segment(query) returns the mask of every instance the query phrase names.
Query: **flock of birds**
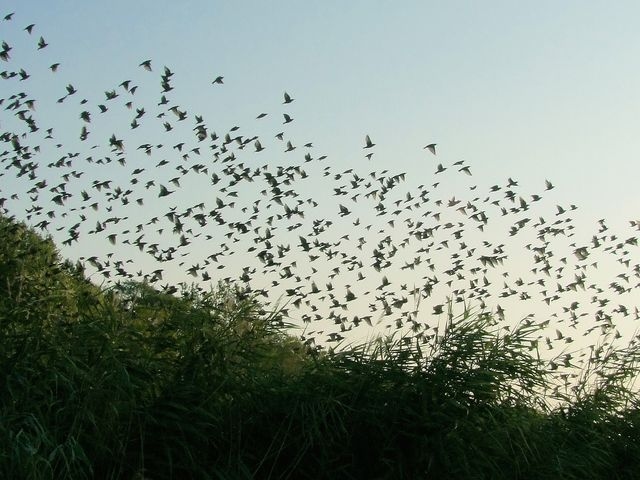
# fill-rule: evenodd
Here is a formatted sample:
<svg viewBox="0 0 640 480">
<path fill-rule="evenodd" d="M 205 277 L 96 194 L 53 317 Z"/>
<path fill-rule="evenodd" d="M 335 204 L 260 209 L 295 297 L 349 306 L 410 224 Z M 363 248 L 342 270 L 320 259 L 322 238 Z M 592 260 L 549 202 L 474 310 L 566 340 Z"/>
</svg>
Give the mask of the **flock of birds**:
<svg viewBox="0 0 640 480">
<path fill-rule="evenodd" d="M 304 341 L 339 342 L 361 324 L 410 331 L 411 338 L 428 340 L 438 333 L 438 318 L 447 314 L 448 300 L 488 311 L 503 319 L 508 308 L 528 321 L 547 322 L 551 334 L 533 346 L 554 348 L 566 366 L 578 360 L 568 349 L 577 332 L 619 337 L 622 326 L 639 319 L 640 263 L 636 248 L 640 221 L 629 222 L 630 235 L 618 236 L 601 219 L 591 239 L 579 240 L 572 215 L 575 205 L 559 205 L 546 212 L 541 201 L 554 186 L 549 180 L 542 191 L 527 195 L 512 177 L 485 189 L 473 183 L 472 166 L 462 161 L 441 162 L 434 142 L 419 150 L 432 170 L 428 184 L 413 186 L 405 173 L 370 168 L 376 164 L 376 143 L 366 134 L 361 155 L 346 169 L 326 155 L 316 155 L 313 142 L 299 143 L 289 135 L 295 99 L 285 91 L 277 114 L 259 113 L 251 122 L 253 130 L 273 130 L 272 135 L 255 134 L 236 126 L 222 129 L 177 102 L 171 68 L 156 66 L 152 60 L 141 61 L 134 77 L 100 92 L 87 92 L 64 77 L 64 64 L 47 56 L 51 48 L 33 23 L 16 30 L 27 54 L 41 56 L 49 66 L 28 68 L 17 63 L 13 43 L 3 40 L 0 53 L 2 88 L 0 127 L 0 211 L 52 235 L 66 254 L 82 262 L 95 281 L 143 280 L 174 294 L 180 281 L 205 290 L 218 280 L 242 285 L 269 305 L 280 305 L 285 316 L 305 326 Z M 60 86 L 60 97 L 37 99 L 28 89 L 39 81 Z M 459 186 L 467 182 L 458 195 L 450 196 L 443 189 L 447 181 Z M 214 76 L 208 88 L 224 90 L 224 76 Z M 145 79 L 159 80 L 160 88 L 146 86 Z M 158 100 L 146 105 L 137 98 Z M 9 13 L 3 23 L 16 22 Z M 51 112 L 39 118 L 39 109 Z"/>
</svg>

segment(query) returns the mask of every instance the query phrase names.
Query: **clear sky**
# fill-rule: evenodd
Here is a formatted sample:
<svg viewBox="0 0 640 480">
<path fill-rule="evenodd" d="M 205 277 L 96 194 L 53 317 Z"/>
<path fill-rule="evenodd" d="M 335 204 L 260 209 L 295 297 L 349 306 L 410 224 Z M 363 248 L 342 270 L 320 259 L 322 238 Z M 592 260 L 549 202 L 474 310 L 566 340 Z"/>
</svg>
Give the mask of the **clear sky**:
<svg viewBox="0 0 640 480">
<path fill-rule="evenodd" d="M 204 1 L 162 2 L 141 0 L 100 2 L 46 1 L 7 2 L 4 9 L 16 11 L 16 22 L 34 22 L 64 62 L 64 72 L 82 84 L 91 82 L 105 89 L 148 57 L 157 65 L 169 65 L 197 103 L 202 91 L 217 74 L 225 76 L 224 99 L 217 98 L 220 116 L 239 121 L 280 99 L 283 89 L 295 93 L 297 111 L 304 117 L 298 128 L 323 147 L 347 155 L 360 149 L 364 134 L 369 133 L 388 159 L 391 155 L 399 168 L 427 174 L 420 150 L 425 143 L 437 142 L 442 155 L 471 162 L 476 175 L 490 179 L 507 175 L 536 184 L 550 176 L 568 199 L 597 215 L 624 219 L 639 215 L 637 125 L 640 108 L 640 41 L 636 21 L 640 8 L 636 1 L 598 2 L 570 1 L 517 2 L 505 1 L 398 2 L 342 1 L 306 2 L 216 2 Z"/>
<path fill-rule="evenodd" d="M 556 185 L 545 208 L 552 218 L 557 204 L 579 206 L 573 217 L 587 242 L 597 229 L 597 220 L 605 219 L 611 228 L 629 229 L 629 221 L 640 219 L 640 166 L 637 142 L 640 111 L 640 35 L 637 28 L 640 4 L 634 1 L 599 2 L 593 1 L 484 2 L 470 1 L 325 1 L 319 2 L 265 1 L 103 1 L 7 1 L 2 5 L 6 13 L 16 12 L 11 22 L 0 22 L 1 34 L 34 42 L 41 34 L 50 45 L 40 53 L 25 55 L 23 64 L 32 67 L 61 61 L 54 80 L 31 85 L 50 102 L 38 101 L 39 114 L 55 116 L 62 107 L 53 100 L 65 94 L 65 84 L 78 86 L 79 95 L 96 98 L 126 79 L 157 86 L 164 65 L 174 72 L 175 101 L 190 114 L 203 114 L 221 135 L 234 125 L 249 126 L 269 149 L 274 134 L 286 128 L 302 159 L 304 142 L 312 142 L 315 157 L 325 153 L 332 168 L 404 172 L 413 185 L 427 185 L 446 177 L 450 193 L 440 193 L 443 199 L 466 194 L 473 183 L 486 195 L 489 187 L 513 178 L 527 195 L 544 192 L 546 178 Z M 458 160 L 469 166 L 474 176 L 433 177 L 439 162 L 449 167 Z M 306 182 L 306 197 L 329 196 L 321 182 Z M 130 122 L 129 117 L 110 117 L 103 131 L 111 133 Z M 56 131 L 72 131 L 75 139 L 80 123 L 72 115 L 73 127 L 56 117 Z M 374 156 L 368 161 L 363 152 L 365 134 L 376 144 Z M 153 104 L 159 96 L 141 88 L 138 98 Z M 31 38 L 15 33 L 31 23 L 36 24 Z M 151 58 L 153 77 L 137 65 Z M 436 157 L 422 148 L 428 143 L 437 143 Z M 284 90 L 295 99 L 290 105 L 282 106 Z M 290 125 L 282 126 L 285 111 L 295 119 Z M 223 85 L 211 85 L 216 76 L 225 76 Z M 255 119 L 262 111 L 270 114 L 264 122 Z M 639 304 L 637 291 L 631 297 L 630 306 Z M 194 187 L 191 205 L 198 200 L 198 191 Z M 76 248 L 88 256 L 87 244 Z M 153 142 L 163 141 L 158 133 Z"/>
</svg>

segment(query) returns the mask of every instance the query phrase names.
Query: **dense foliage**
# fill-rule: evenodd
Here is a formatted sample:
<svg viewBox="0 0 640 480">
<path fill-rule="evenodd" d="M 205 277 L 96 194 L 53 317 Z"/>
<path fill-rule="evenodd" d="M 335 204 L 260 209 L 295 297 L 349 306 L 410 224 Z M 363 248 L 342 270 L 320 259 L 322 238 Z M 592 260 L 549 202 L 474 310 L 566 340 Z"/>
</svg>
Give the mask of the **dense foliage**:
<svg viewBox="0 0 640 480">
<path fill-rule="evenodd" d="M 173 296 L 136 282 L 101 289 L 84 278 L 81 268 L 60 260 L 54 244 L 9 218 L 0 217 L 0 231 L 0 477 L 5 478 L 459 478 L 637 478 L 640 455 L 638 398 L 628 386 L 637 373 L 638 346 L 601 353 L 602 361 L 585 369 L 580 387 L 567 393 L 553 384 L 533 342 L 540 325 L 524 322 L 508 332 L 497 328 L 490 315 L 467 311 L 444 326 L 428 347 L 410 338 L 384 338 L 336 353 L 313 348 L 286 334 L 279 312 L 265 312 L 256 300 L 228 284 L 209 294 L 187 289 Z"/>
</svg>

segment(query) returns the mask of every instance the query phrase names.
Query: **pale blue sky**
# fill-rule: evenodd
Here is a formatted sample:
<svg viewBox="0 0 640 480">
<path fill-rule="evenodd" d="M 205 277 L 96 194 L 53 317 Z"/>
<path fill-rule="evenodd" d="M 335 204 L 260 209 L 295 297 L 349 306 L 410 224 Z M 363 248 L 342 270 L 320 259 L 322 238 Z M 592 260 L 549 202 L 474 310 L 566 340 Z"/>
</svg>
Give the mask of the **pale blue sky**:
<svg viewBox="0 0 640 480">
<path fill-rule="evenodd" d="M 16 23 L 34 22 L 65 62 L 63 71 L 80 84 L 91 82 L 105 89 L 133 70 L 141 60 L 152 57 L 155 66 L 169 65 L 189 95 L 186 101 L 206 103 L 210 98 L 201 94 L 214 76 L 225 75 L 224 96 L 216 97 L 220 109 L 213 113 L 239 122 L 275 104 L 286 89 L 296 97 L 295 110 L 304 121 L 296 122 L 301 134 L 326 149 L 347 155 L 359 151 L 365 133 L 369 133 L 379 146 L 379 157 L 393 156 L 399 168 L 422 173 L 422 145 L 437 141 L 441 155 L 470 162 L 478 179 L 511 176 L 537 185 L 547 177 L 552 178 L 567 199 L 602 216 L 619 216 L 621 220 L 640 215 L 637 127 L 640 116 L 640 35 L 637 30 L 640 6 L 637 2 L 555 1 L 531 2 L 494 1 L 406 2 L 339 1 L 305 2 L 121 1 L 99 2 L 61 1 L 8 2 L 5 9 L 16 10 Z"/>
<path fill-rule="evenodd" d="M 501 1 L 413 1 L 231 2 L 195 1 L 117 1 L 101 2 L 67 1 L 7 1 L 3 9 L 16 12 L 11 23 L 0 22 L 0 33 L 12 32 L 17 56 L 42 34 L 50 45 L 40 53 L 24 55 L 26 66 L 35 72 L 58 60 L 63 64 L 51 80 L 29 85 L 39 92 L 38 114 L 56 119 L 56 131 L 77 138 L 77 114 L 68 103 L 62 107 L 53 100 L 65 94 L 65 84 L 72 83 L 93 102 L 126 79 L 155 87 L 154 92 L 140 88 L 135 100 L 152 106 L 157 102 L 158 78 L 165 64 L 174 72 L 175 102 L 192 114 L 202 114 L 220 135 L 233 125 L 251 129 L 263 139 L 283 129 L 282 112 L 289 112 L 296 120 L 285 128 L 303 156 L 302 143 L 313 142 L 315 155 L 327 154 L 333 167 L 404 172 L 415 186 L 448 178 L 444 199 L 465 193 L 472 181 L 484 194 L 492 184 L 504 184 L 509 176 L 519 181 L 523 193 L 542 193 L 547 178 L 557 186 L 548 196 L 546 215 L 553 217 L 556 204 L 579 206 L 574 214 L 586 242 L 597 228 L 597 219 L 606 218 L 610 227 L 628 227 L 628 220 L 640 219 L 640 166 L 637 143 L 640 112 L 640 36 L 637 27 L 639 2 L 551 1 L 525 2 Z M 115 131 L 126 137 L 129 117 L 111 115 L 92 135 L 102 143 Z M 437 163 L 449 165 L 460 159 L 470 166 L 473 176 L 433 177 Z M 364 135 L 368 134 L 377 145 L 372 161 L 363 158 Z M 309 182 L 307 196 L 329 196 L 321 182 Z M 31 22 L 36 24 L 32 38 L 15 33 Z M 153 59 L 153 76 L 137 65 L 145 59 Z M 437 143 L 437 157 L 423 150 L 424 144 Z M 296 99 L 290 106 L 282 106 L 284 90 Z M 73 125 L 57 114 L 65 109 L 72 115 Z M 217 75 L 224 75 L 224 85 L 210 85 Z M 87 255 L 94 244 L 73 247 Z M 270 113 L 267 121 L 254 120 L 261 111 Z M 202 192 L 193 190 L 193 203 Z M 159 133 L 156 142 L 166 141 Z"/>
</svg>

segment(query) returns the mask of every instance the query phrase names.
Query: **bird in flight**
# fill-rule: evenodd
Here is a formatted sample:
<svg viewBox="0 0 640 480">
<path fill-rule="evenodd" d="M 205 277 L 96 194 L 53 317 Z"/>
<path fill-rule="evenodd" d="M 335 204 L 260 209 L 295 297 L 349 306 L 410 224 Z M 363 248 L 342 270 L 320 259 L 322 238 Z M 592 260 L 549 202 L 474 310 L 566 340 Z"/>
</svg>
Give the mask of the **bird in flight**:
<svg viewBox="0 0 640 480">
<path fill-rule="evenodd" d="M 140 63 L 139 66 L 149 71 L 152 71 L 151 62 L 150 58 L 149 60 L 146 60 Z"/>
<path fill-rule="evenodd" d="M 366 135 L 365 140 L 365 146 L 362 148 L 366 149 L 371 148 L 376 145 L 373 143 L 372 142 L 369 136 L 370 135 Z"/>
<path fill-rule="evenodd" d="M 427 145 L 422 149 L 427 149 L 434 155 L 436 155 L 436 144 L 434 143 L 432 143 Z"/>
<path fill-rule="evenodd" d="M 222 76 L 218 76 L 213 80 L 212 84 L 222 84 L 224 83 L 223 80 L 224 77 Z"/>
<path fill-rule="evenodd" d="M 170 195 L 174 191 L 169 191 L 164 185 L 160 185 L 160 191 L 158 197 L 162 197 Z"/>
<path fill-rule="evenodd" d="M 286 92 L 284 92 L 284 102 L 282 103 L 287 104 L 292 102 L 295 100 Z"/>
</svg>

